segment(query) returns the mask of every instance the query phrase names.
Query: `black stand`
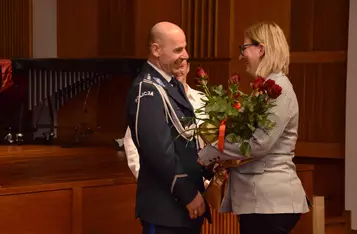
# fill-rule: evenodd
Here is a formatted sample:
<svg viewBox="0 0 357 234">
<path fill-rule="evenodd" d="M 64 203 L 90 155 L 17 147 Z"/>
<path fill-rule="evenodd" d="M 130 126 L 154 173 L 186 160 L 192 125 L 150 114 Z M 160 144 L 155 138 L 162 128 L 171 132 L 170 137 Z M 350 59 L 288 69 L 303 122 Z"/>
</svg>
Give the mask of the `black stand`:
<svg viewBox="0 0 357 234">
<path fill-rule="evenodd" d="M 81 142 L 80 143 L 80 138 L 85 137 L 89 135 L 94 134 L 94 132 L 91 128 L 87 127 L 80 123 L 75 127 L 74 132 L 74 139 L 69 143 L 65 144 L 60 147 L 64 148 L 68 148 L 79 147 Z M 94 82 L 90 82 L 90 85 L 86 94 L 86 97 L 84 101 L 82 111 L 83 113 L 87 113 L 88 112 L 87 108 L 87 104 L 90 93 Z M 100 88 L 100 81 L 98 85 L 98 91 Z"/>
</svg>

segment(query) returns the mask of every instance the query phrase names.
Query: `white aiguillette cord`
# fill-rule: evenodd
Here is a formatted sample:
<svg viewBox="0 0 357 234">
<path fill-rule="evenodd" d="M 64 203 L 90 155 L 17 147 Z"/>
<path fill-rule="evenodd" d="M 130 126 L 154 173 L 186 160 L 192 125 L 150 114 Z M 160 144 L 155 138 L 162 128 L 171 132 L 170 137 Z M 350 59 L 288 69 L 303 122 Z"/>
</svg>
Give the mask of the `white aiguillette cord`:
<svg viewBox="0 0 357 234">
<path fill-rule="evenodd" d="M 140 146 L 138 134 L 138 121 L 140 105 L 141 94 L 142 84 L 143 82 L 149 84 L 153 85 L 159 92 L 160 95 L 163 101 L 164 109 L 165 110 L 166 122 L 168 122 L 168 118 L 171 118 L 170 119 L 178 133 L 185 139 L 189 141 L 191 141 L 194 136 L 193 131 L 189 131 L 183 127 L 173 108 L 168 96 L 164 88 L 157 84 L 152 81 L 151 78 L 150 74 L 147 74 L 146 78 L 141 82 L 140 82 L 139 86 L 138 101 L 136 115 L 135 127 L 136 135 L 136 140 L 139 146 Z M 192 127 L 195 128 L 195 126 Z"/>
</svg>

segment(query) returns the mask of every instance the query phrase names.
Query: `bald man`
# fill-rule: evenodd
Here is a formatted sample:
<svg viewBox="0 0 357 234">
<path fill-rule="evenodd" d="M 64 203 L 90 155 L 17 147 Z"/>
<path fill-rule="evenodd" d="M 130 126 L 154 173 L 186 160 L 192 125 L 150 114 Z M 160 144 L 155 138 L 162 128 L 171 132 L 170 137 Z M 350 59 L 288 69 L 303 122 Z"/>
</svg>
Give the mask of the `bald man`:
<svg viewBox="0 0 357 234">
<path fill-rule="evenodd" d="M 187 83 L 187 76 L 190 70 L 190 64 L 184 59 L 181 66 L 177 69 L 173 69 L 173 74 L 176 79 L 183 84 L 185 91 L 186 95 L 192 106 L 195 111 L 203 107 L 204 103 L 202 100 L 203 97 L 205 97 L 203 93 L 197 90 L 191 88 Z M 127 160 L 128 166 L 136 179 L 138 178 L 139 168 L 140 168 L 138 151 L 132 139 L 130 129 L 128 126 L 123 140 L 124 144 L 124 148 Z M 200 113 L 196 113 L 196 116 L 201 119 L 207 117 Z M 205 181 L 205 186 L 208 186 L 209 180 Z M 212 171 L 206 171 L 205 169 L 205 173 L 210 173 Z M 205 174 L 207 178 L 209 174 Z"/>
<path fill-rule="evenodd" d="M 173 75 L 172 71 L 180 69 L 188 58 L 185 35 L 181 28 L 169 22 L 160 22 L 151 29 L 148 37 L 149 53 L 147 63 L 143 66 L 142 71 L 134 81 L 128 95 L 126 113 L 131 135 L 138 152 L 140 160 L 140 169 L 137 184 L 136 213 L 143 225 L 143 233 L 152 234 L 197 234 L 201 232 L 201 227 L 205 217 L 210 219 L 209 207 L 202 197 L 204 190 L 202 167 L 197 163 L 197 143 L 191 131 L 184 131 L 194 126 L 191 120 L 194 116 L 193 108 L 186 95 L 184 86 Z"/>
</svg>

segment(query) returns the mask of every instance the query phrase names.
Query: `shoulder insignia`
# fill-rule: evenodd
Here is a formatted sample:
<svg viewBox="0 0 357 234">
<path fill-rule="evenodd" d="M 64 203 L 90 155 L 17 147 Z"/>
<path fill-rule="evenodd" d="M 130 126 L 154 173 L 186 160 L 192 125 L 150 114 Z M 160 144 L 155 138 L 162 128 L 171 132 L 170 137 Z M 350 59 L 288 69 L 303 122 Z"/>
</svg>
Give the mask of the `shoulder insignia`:
<svg viewBox="0 0 357 234">
<path fill-rule="evenodd" d="M 166 87 L 165 84 L 161 81 L 162 80 L 156 77 L 153 77 L 153 79 L 155 82 L 156 83 L 163 87 Z"/>
<path fill-rule="evenodd" d="M 140 94 L 140 98 L 142 98 L 146 96 L 154 96 L 154 91 L 144 91 Z M 135 100 L 136 103 L 138 99 L 138 96 Z"/>
</svg>

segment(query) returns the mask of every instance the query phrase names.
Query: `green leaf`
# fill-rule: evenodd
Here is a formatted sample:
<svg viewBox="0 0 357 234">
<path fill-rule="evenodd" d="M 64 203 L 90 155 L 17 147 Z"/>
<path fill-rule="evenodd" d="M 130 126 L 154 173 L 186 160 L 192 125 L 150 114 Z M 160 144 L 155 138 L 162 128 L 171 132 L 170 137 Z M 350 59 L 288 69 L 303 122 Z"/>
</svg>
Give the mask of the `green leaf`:
<svg viewBox="0 0 357 234">
<path fill-rule="evenodd" d="M 226 91 L 224 90 L 222 85 L 220 85 L 218 86 L 214 88 L 213 87 L 213 92 L 219 95 L 220 96 L 222 96 L 226 94 Z"/>
<path fill-rule="evenodd" d="M 254 105 L 250 102 L 249 101 L 246 105 L 247 109 L 251 112 L 253 112 L 254 108 Z"/>
<path fill-rule="evenodd" d="M 251 113 L 249 116 L 249 121 L 251 122 L 255 122 L 255 115 L 256 117 L 255 113 Z"/>
<path fill-rule="evenodd" d="M 275 126 L 275 122 L 272 121 L 267 119 L 266 123 L 265 124 L 266 129 L 271 129 Z"/>
<path fill-rule="evenodd" d="M 239 115 L 239 112 L 236 108 L 230 107 L 227 112 L 229 116 L 235 117 Z"/>
<path fill-rule="evenodd" d="M 232 95 L 236 94 L 238 90 L 238 86 L 235 84 L 233 84 L 230 86 L 230 90 Z"/>
<path fill-rule="evenodd" d="M 226 140 L 231 143 L 235 142 L 235 138 L 236 138 L 234 133 L 231 133 L 226 136 Z"/>
<path fill-rule="evenodd" d="M 250 157 L 251 149 L 250 143 L 247 141 L 245 141 L 241 144 L 240 149 L 241 152 L 244 156 L 249 157 Z"/>
<path fill-rule="evenodd" d="M 247 124 L 250 130 L 253 132 L 255 131 L 255 127 L 250 124 Z"/>
<path fill-rule="evenodd" d="M 258 120 L 258 127 L 264 129 L 265 127 L 265 121 L 263 120 Z"/>
</svg>

